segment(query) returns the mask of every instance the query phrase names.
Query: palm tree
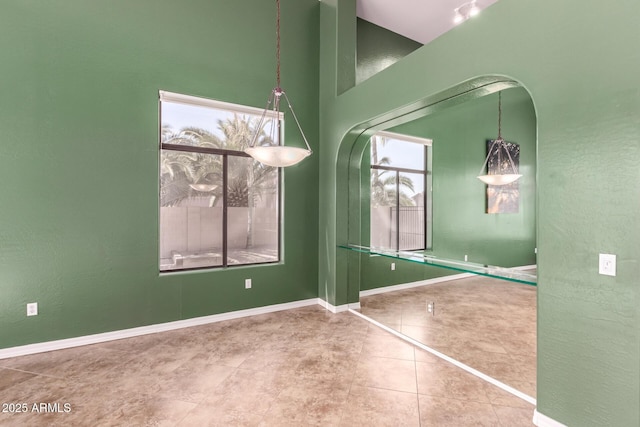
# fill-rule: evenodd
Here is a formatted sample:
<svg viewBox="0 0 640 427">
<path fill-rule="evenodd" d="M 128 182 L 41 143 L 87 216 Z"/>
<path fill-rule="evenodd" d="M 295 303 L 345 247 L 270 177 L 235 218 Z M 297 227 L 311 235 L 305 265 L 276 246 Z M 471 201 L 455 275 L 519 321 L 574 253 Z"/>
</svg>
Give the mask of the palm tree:
<svg viewBox="0 0 640 427">
<path fill-rule="evenodd" d="M 222 155 L 163 150 L 161 160 L 161 206 L 177 206 L 185 200 L 195 197 L 209 197 L 208 207 L 213 207 L 221 198 L 223 190 L 220 185 L 214 187 L 214 183 L 222 183 Z M 275 192 L 278 185 L 278 177 L 277 168 L 266 166 L 250 158 L 229 156 L 227 195 L 227 207 L 248 207 L 247 235 L 246 248 L 253 247 L 253 218 L 256 201 L 266 194 Z M 184 128 L 176 133 L 169 127 L 162 127 L 162 143 L 242 151 L 248 147 L 255 130 L 257 120 L 234 114 L 232 118 L 218 121 L 218 129 L 223 133 L 222 138 L 204 129 L 194 128 Z M 261 144 L 269 143 L 270 139 L 264 130 L 265 123 L 260 131 L 259 140 Z"/>
<path fill-rule="evenodd" d="M 277 169 L 252 160 L 248 158 L 237 158 L 236 166 L 230 164 L 229 173 L 228 203 L 229 207 L 250 207 L 266 192 L 275 189 L 273 179 L 277 177 Z M 255 121 L 244 118 L 234 114 L 233 118 L 219 121 L 218 126 L 224 135 L 224 148 L 243 152 L 249 145 L 255 131 Z M 264 130 L 265 123 L 258 139 L 263 141 L 271 141 Z"/>
<path fill-rule="evenodd" d="M 228 207 L 248 207 L 246 248 L 253 248 L 253 234 L 254 212 L 256 202 L 264 195 L 274 193 L 278 185 L 278 177 L 277 168 L 267 166 L 251 158 L 230 158 L 228 184 Z M 248 147 L 254 134 L 256 123 L 234 114 L 233 118 L 220 121 L 218 125 L 225 136 L 225 148 L 235 150 L 242 151 Z M 274 143 L 265 131 L 266 121 L 262 126 L 258 139 L 260 143 L 269 145 Z"/>
<path fill-rule="evenodd" d="M 213 207 L 220 198 L 222 191 L 221 186 L 215 183 L 222 183 L 222 162 L 220 156 L 182 151 L 162 150 L 160 168 L 161 176 L 161 206 L 168 207 L 179 206 L 183 201 L 197 197 L 209 197 L 208 206 Z M 162 142 L 168 144 L 214 148 L 220 146 L 218 137 L 203 129 L 195 128 L 184 128 L 176 133 L 170 127 L 162 127 Z"/>
<path fill-rule="evenodd" d="M 395 206 L 397 198 L 400 206 L 415 206 L 415 200 L 401 189 L 407 189 L 413 193 L 414 189 L 414 185 L 412 179 L 408 177 L 396 174 L 396 172 L 385 170 L 376 174 L 375 179 L 372 173 L 371 188 L 371 203 L 373 207 L 388 206 Z M 397 184 L 399 178 L 400 192 L 398 196 L 397 192 Z"/>
<path fill-rule="evenodd" d="M 415 201 L 402 190 L 406 189 L 414 193 L 414 184 L 410 177 L 400 175 L 394 171 L 371 168 L 371 204 L 373 207 L 388 206 L 395 206 L 397 198 L 400 206 L 415 206 Z M 386 138 L 378 136 L 371 137 L 371 147 L 372 165 L 390 165 L 391 162 L 388 156 L 378 160 L 378 144 L 384 146 L 386 142 Z M 400 194 L 397 196 L 397 183 L 399 180 Z"/>
</svg>

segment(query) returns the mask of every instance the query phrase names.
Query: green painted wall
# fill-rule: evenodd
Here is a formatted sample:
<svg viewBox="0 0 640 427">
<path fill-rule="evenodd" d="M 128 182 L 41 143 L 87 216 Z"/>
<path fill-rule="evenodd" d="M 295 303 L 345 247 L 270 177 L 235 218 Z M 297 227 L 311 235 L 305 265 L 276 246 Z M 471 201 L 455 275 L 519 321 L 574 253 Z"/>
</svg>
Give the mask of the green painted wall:
<svg viewBox="0 0 640 427">
<path fill-rule="evenodd" d="M 422 44 L 390 31 L 372 23 L 359 18 L 357 18 L 356 67 L 356 83 L 358 84 L 401 59 L 410 53 L 422 46 Z"/>
<path fill-rule="evenodd" d="M 185 2 L 162 0 L 61 1 L 11 0 L 3 2 L 0 18 L 0 94 L 0 127 L 2 131 L 0 181 L 0 348 L 102 332 L 317 297 L 318 155 L 284 172 L 284 263 L 279 265 L 158 275 L 158 89 L 168 90 L 262 108 L 275 81 L 275 3 L 262 1 L 189 0 Z M 318 44 L 319 6 L 316 0 L 283 0 L 282 5 L 282 80 L 314 151 L 318 149 Z M 26 318 L 26 303 L 38 301 L 40 315 Z M 286 122 L 290 144 L 296 132 L 293 119 Z M 244 278 L 253 278 L 253 289 L 244 291 Z"/>
<path fill-rule="evenodd" d="M 640 197 L 640 92 L 636 77 L 640 74 L 639 26 L 640 3 L 635 0 L 622 0 L 613 4 L 588 4 L 575 0 L 559 3 L 551 0 L 527 1 L 504 0 L 360 84 L 337 96 L 336 46 L 354 43 L 344 38 L 335 15 L 353 0 L 322 0 L 321 5 L 321 137 L 323 144 L 320 161 L 320 243 L 319 292 L 338 305 L 353 298 L 348 282 L 359 279 L 348 270 L 360 265 L 335 247 L 351 233 L 358 235 L 362 231 L 348 226 L 359 214 L 348 196 L 357 185 L 359 135 L 363 130 L 427 106 L 415 115 L 430 113 L 430 105 L 482 84 L 481 75 L 490 83 L 505 75 L 521 82 L 531 94 L 537 115 L 538 341 L 538 411 L 569 426 L 638 426 L 640 422 L 640 304 L 638 248 L 640 225 L 637 214 Z M 617 277 L 598 275 L 598 253 L 616 253 L 618 258 Z"/>
<path fill-rule="evenodd" d="M 498 94 L 493 94 L 464 103 L 390 129 L 397 133 L 433 139 L 433 254 L 441 258 L 463 260 L 466 253 L 470 262 L 509 267 L 535 264 L 536 230 L 535 218 L 536 144 L 536 119 L 533 105 L 527 91 L 521 88 L 502 91 L 503 123 L 503 135 L 507 140 L 520 143 L 520 170 L 524 176 L 519 180 L 520 196 L 520 209 L 518 213 L 508 214 L 486 214 L 484 186 L 476 177 L 485 158 L 486 153 L 485 140 L 497 137 L 497 114 Z M 381 257 L 363 257 L 361 290 L 433 278 L 451 273 L 442 269 L 421 267 L 411 263 L 400 263 L 395 271 L 390 270 L 389 265 L 393 260 Z M 369 163 L 366 155 L 363 160 L 364 192 L 368 191 L 369 173 Z M 369 229 L 368 216 L 362 225 L 365 230 Z M 368 199 L 363 204 L 368 207 Z"/>
<path fill-rule="evenodd" d="M 640 72 L 639 28 L 640 2 L 633 0 L 588 5 L 576 0 L 502 1 L 355 87 L 355 0 L 288 0 L 283 3 L 283 82 L 318 155 L 285 172 L 285 265 L 159 276 L 157 270 L 157 89 L 163 89 L 260 107 L 273 84 L 273 34 L 272 3 L 251 0 L 241 3 L 218 0 L 108 2 L 11 0 L 4 2 L 0 22 L 0 74 L 2 149 L 0 224 L 0 348 L 320 296 L 335 304 L 345 304 L 351 296 L 343 273 L 358 260 L 339 255 L 336 248 L 349 215 L 357 209 L 343 191 L 359 180 L 348 172 L 361 164 L 347 155 L 359 131 L 461 91 L 456 86 L 479 76 L 505 75 L 520 80 L 531 94 L 538 118 L 538 411 L 565 424 L 581 426 L 636 426 L 640 424 L 640 306 L 637 209 L 640 198 L 640 91 L 636 80 Z M 598 252 L 618 254 L 618 277 L 597 275 Z M 25 303 L 39 301 L 40 316 L 25 318 Z M 242 281 L 250 273 L 255 287 L 245 292 Z M 291 120 L 286 134 L 294 134 Z"/>
<path fill-rule="evenodd" d="M 363 255 L 361 262 L 361 281 L 360 290 L 364 291 L 393 285 L 409 283 L 440 277 L 452 274 L 456 274 L 456 272 L 441 268 L 427 266 L 412 262 L 378 256 L 369 256 Z M 392 262 L 396 264 L 396 269 L 392 271 L 391 266 Z"/>
</svg>

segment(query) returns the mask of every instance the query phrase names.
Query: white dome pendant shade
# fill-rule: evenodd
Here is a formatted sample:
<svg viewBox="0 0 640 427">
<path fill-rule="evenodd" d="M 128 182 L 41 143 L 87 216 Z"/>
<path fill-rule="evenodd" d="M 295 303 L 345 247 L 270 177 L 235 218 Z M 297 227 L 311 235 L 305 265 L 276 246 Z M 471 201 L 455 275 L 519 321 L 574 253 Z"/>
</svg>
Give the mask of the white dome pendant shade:
<svg viewBox="0 0 640 427">
<path fill-rule="evenodd" d="M 190 187 L 195 190 L 201 192 L 210 192 L 214 190 L 218 187 L 217 185 L 207 184 L 197 183 L 199 184 L 189 184 Z"/>
<path fill-rule="evenodd" d="M 266 107 L 256 128 L 257 130 L 252 139 L 250 146 L 243 151 L 248 154 L 256 160 L 266 165 L 274 167 L 286 167 L 294 165 L 300 162 L 313 153 L 286 94 L 281 88 L 277 87 L 272 90 L 268 99 Z M 281 145 L 282 137 L 280 103 L 283 96 L 305 143 L 307 148 L 291 147 Z M 274 141 L 278 145 L 256 145 L 261 130 L 267 116 L 272 117 L 277 123 L 271 126 L 271 135 L 270 141 Z"/>
<path fill-rule="evenodd" d="M 514 182 L 519 179 L 523 175 L 519 174 L 496 174 L 492 175 L 483 175 L 476 177 L 488 185 L 505 185 Z"/>
<path fill-rule="evenodd" d="M 300 162 L 313 153 L 309 150 L 297 147 L 275 146 L 262 146 L 260 147 L 251 147 L 246 149 L 245 152 L 259 162 L 269 166 L 278 167 L 286 167 L 294 165 Z"/>
<path fill-rule="evenodd" d="M 498 119 L 498 138 L 494 140 L 487 154 L 487 156 L 480 171 L 481 175 L 477 176 L 477 178 L 486 184 L 498 186 L 510 184 L 518 180 L 522 175 L 518 173 L 505 142 L 501 135 L 501 92 L 499 92 Z M 482 174 L 487 166 L 487 164 L 495 148 L 498 155 L 498 165 L 502 164 L 502 149 L 506 153 L 513 173 L 507 174 Z"/>
<path fill-rule="evenodd" d="M 267 104 L 253 136 L 249 147 L 243 151 L 259 162 L 272 167 L 287 167 L 297 164 L 313 153 L 306 138 L 291 104 L 286 94 L 280 85 L 280 0 L 276 0 L 277 13 L 276 28 L 276 86 L 271 92 L 268 98 Z M 297 147 L 287 147 L 282 144 L 282 131 L 281 127 L 283 115 L 280 110 L 280 103 L 284 100 L 291 114 L 306 145 L 306 149 Z M 255 145 L 261 133 L 267 117 L 271 120 L 276 120 L 276 125 L 271 126 L 271 135 L 270 142 L 274 142 L 277 145 Z"/>
</svg>

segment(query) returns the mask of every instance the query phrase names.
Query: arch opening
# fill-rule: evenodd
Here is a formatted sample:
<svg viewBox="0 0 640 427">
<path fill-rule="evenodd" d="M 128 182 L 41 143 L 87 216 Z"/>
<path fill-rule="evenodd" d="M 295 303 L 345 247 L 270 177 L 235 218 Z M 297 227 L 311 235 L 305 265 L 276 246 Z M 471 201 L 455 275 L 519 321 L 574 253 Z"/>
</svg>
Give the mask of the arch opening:
<svg viewBox="0 0 640 427">
<path fill-rule="evenodd" d="M 537 215 L 536 204 L 537 196 L 536 183 L 537 138 L 536 116 L 532 98 L 526 88 L 516 80 L 503 76 L 483 76 L 460 84 L 434 95 L 425 97 L 410 105 L 404 106 L 380 115 L 355 126 L 345 135 L 340 146 L 338 157 L 338 182 L 348 183 L 337 188 L 337 221 L 336 225 L 338 245 L 350 245 L 369 246 L 370 226 L 368 187 L 369 177 L 365 159 L 369 154 L 369 142 L 372 135 L 381 130 L 402 129 L 419 120 L 444 114 L 485 98 L 485 104 L 489 100 L 488 96 L 504 90 L 517 88 L 527 96 L 533 120 L 531 141 L 534 147 L 529 147 L 528 154 L 533 156 L 533 168 L 527 171 L 532 185 L 529 196 L 533 204 L 528 206 L 532 230 L 533 245 L 530 249 L 535 264 L 536 219 Z M 360 304 L 360 292 L 372 290 L 371 281 L 380 280 L 372 286 L 389 286 L 379 284 L 387 280 L 391 286 L 398 284 L 386 267 L 390 260 L 373 265 L 369 256 L 349 251 L 337 253 L 345 255 L 346 261 L 337 264 L 336 285 L 346 292 L 348 304 Z M 483 150 L 483 139 L 495 134 L 497 130 L 497 123 L 492 118 L 488 126 L 495 128 L 489 135 L 482 134 L 474 142 Z M 485 157 L 469 160 L 477 169 L 473 171 L 476 175 Z M 438 162 L 436 147 L 440 142 L 437 138 L 434 142 L 434 162 Z M 442 227 L 433 232 L 442 234 L 438 237 L 440 242 L 448 237 L 443 235 Z M 412 276 L 418 281 L 428 278 L 417 273 Z M 434 187 L 438 181 L 438 170 L 434 168 Z M 414 273 L 425 266 L 415 266 L 411 268 Z M 439 243 L 434 243 L 434 252 L 439 253 Z M 534 298 L 534 321 L 533 328 L 535 333 L 535 294 Z M 535 390 L 522 390 L 535 395 Z M 479 184 L 469 184 L 479 188 L 484 188 Z M 476 249 L 483 244 L 476 242 Z M 438 211 L 439 207 L 435 205 L 433 210 Z M 372 272 L 368 274 L 368 268 L 372 268 Z M 497 117 L 497 106 L 495 112 Z"/>
</svg>

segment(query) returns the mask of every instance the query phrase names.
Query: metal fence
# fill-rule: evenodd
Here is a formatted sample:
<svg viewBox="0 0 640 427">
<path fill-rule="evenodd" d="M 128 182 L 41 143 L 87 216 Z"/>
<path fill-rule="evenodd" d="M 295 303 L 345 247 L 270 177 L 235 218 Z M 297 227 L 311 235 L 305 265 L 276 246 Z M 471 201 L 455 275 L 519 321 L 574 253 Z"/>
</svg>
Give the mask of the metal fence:
<svg viewBox="0 0 640 427">
<path fill-rule="evenodd" d="M 382 207 L 372 208 L 371 215 L 371 223 L 372 227 L 371 238 L 371 247 L 383 247 L 404 250 L 425 249 L 425 210 L 424 206 L 400 206 L 399 210 L 394 206 L 392 207 Z"/>
</svg>

